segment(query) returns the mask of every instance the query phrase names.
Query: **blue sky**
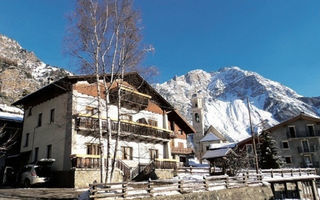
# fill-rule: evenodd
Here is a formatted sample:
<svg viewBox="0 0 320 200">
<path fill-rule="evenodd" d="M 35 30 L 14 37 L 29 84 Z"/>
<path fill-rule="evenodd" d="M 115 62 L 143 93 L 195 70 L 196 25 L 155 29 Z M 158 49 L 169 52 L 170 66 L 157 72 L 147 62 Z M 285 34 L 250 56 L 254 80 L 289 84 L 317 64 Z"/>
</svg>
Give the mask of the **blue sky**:
<svg viewBox="0 0 320 200">
<path fill-rule="evenodd" d="M 160 75 L 155 79 L 159 82 L 165 81 L 176 75 L 181 75 L 193 69 L 201 68 L 207 71 L 215 71 L 222 67 L 229 66 L 238 66 L 244 69 L 257 72 L 263 76 L 279 82 L 294 89 L 300 94 L 306 96 L 320 96 L 320 1 L 284 0 L 199 0 L 135 0 L 135 7 L 141 11 L 142 19 L 144 43 L 153 45 L 156 49 L 154 53 L 147 56 L 142 64 L 146 66 L 153 65 L 159 67 Z M 63 38 L 67 21 L 65 15 L 73 9 L 73 1 L 59 0 L 31 0 L 27 1 L 15 0 L 2 0 L 0 8 L 0 32 L 16 40 L 25 48 L 35 52 L 38 57 L 46 63 L 63 67 L 74 72 L 75 67 L 69 62 L 69 58 L 62 53 Z"/>
</svg>

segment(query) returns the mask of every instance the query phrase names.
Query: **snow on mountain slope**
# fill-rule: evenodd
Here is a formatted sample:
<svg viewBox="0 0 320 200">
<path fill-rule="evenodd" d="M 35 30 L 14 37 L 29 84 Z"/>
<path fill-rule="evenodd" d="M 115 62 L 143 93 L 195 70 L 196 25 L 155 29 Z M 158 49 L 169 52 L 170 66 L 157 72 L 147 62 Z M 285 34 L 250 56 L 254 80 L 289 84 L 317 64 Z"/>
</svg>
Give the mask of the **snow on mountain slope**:
<svg viewBox="0 0 320 200">
<path fill-rule="evenodd" d="M 223 134 L 227 135 L 236 141 L 249 137 L 249 117 L 246 99 L 249 98 L 253 124 L 258 131 L 262 126 L 256 126 L 263 121 L 268 120 L 266 125 L 270 126 L 294 116 L 302 112 L 310 115 L 317 116 L 319 108 L 312 104 L 308 104 L 306 100 L 300 95 L 291 89 L 277 82 L 267 79 L 256 73 L 243 70 L 238 67 L 223 68 L 216 72 L 209 73 L 202 70 L 194 70 L 182 76 L 176 77 L 162 84 L 155 84 L 154 86 L 159 92 L 162 95 L 185 115 L 191 123 L 191 98 L 193 94 L 197 94 L 203 97 L 204 101 L 205 121 L 206 126 L 212 125 Z"/>
</svg>

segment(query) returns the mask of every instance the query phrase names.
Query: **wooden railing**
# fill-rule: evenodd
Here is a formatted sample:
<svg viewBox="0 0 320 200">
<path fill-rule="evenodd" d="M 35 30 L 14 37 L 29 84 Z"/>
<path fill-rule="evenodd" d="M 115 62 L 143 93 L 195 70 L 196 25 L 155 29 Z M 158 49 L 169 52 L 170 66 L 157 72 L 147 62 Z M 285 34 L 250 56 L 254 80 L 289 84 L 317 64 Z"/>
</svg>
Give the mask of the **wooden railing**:
<svg viewBox="0 0 320 200">
<path fill-rule="evenodd" d="M 149 125 L 131 121 L 121 120 L 120 125 L 122 134 L 127 133 L 128 133 L 145 136 L 150 136 L 158 138 L 169 139 L 173 137 L 174 137 L 174 135 L 172 131 Z M 77 116 L 76 119 L 76 128 L 79 129 L 83 129 L 91 131 L 97 130 L 98 128 L 98 120 L 96 117 L 82 116 Z M 118 123 L 117 121 L 111 120 L 111 128 L 113 132 L 117 131 Z M 102 128 L 103 130 L 107 130 L 107 122 L 106 120 L 102 120 Z"/>
<path fill-rule="evenodd" d="M 176 169 L 178 166 L 178 162 L 175 160 L 171 160 L 167 159 L 169 160 L 164 159 L 160 160 L 161 159 L 158 159 L 154 161 L 155 168 L 158 169 Z"/>
<path fill-rule="evenodd" d="M 308 131 L 296 131 L 295 134 L 291 134 L 290 131 L 288 131 L 286 132 L 287 136 L 287 138 L 297 138 L 312 137 L 316 137 L 320 136 L 320 130 L 315 130 L 315 131 L 311 133 Z"/>
<path fill-rule="evenodd" d="M 209 167 L 195 167 L 189 166 L 191 167 L 178 167 L 177 170 L 177 174 L 196 174 L 209 175 L 210 173 L 211 172 Z"/>
<path fill-rule="evenodd" d="M 123 172 L 124 176 L 123 174 L 124 181 L 132 180 L 131 179 L 132 175 L 131 174 L 131 168 L 127 165 L 121 160 L 117 159 L 119 160 L 116 160 L 116 167 L 120 169 Z"/>
<path fill-rule="evenodd" d="M 171 147 L 171 153 L 182 154 L 191 154 L 192 152 L 192 148 L 185 148 L 175 147 Z"/>
<path fill-rule="evenodd" d="M 151 197 L 166 194 L 181 194 L 190 193 L 196 191 L 208 191 L 220 189 L 225 189 L 239 187 L 243 187 L 254 184 L 260 184 L 262 181 L 262 176 L 258 173 L 255 178 L 249 179 L 245 176 L 230 177 L 226 175 L 220 176 L 203 177 L 203 180 L 160 180 L 150 180 L 146 182 L 127 182 L 104 184 L 90 184 L 90 198 L 94 199 L 105 198 L 130 198 L 137 197 L 135 198 Z"/>
<path fill-rule="evenodd" d="M 79 168 L 99 168 L 100 166 L 100 155 L 71 155 L 71 159 L 72 167 Z M 106 162 L 106 159 L 103 160 Z"/>
<path fill-rule="evenodd" d="M 317 176 L 317 172 L 315 168 L 283 168 L 279 169 L 264 169 L 260 170 L 260 173 L 263 175 L 264 179 L 274 178 L 279 177 L 279 178 L 288 177 L 297 177 L 306 176 L 306 177 L 315 175 L 316 176 Z M 253 175 L 257 173 L 256 172 L 255 170 L 245 170 L 247 171 L 242 171 L 242 173 L 245 173 L 249 175 Z"/>
</svg>

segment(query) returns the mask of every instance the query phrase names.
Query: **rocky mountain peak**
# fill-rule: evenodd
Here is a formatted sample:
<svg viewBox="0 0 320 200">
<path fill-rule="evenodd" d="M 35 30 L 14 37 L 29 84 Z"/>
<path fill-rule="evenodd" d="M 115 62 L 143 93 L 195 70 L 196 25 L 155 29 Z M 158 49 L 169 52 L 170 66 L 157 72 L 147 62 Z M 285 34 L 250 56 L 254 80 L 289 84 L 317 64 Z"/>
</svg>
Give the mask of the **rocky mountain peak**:
<svg viewBox="0 0 320 200">
<path fill-rule="evenodd" d="M 0 103 L 10 104 L 23 96 L 28 94 L 40 88 L 47 84 L 49 80 L 56 80 L 65 76 L 72 74 L 71 73 L 61 68 L 55 67 L 48 65 L 43 62 L 32 52 L 25 49 L 16 41 L 3 35 L 0 35 L 0 99 Z"/>
<path fill-rule="evenodd" d="M 246 99 L 249 99 L 251 106 L 253 124 L 259 124 L 261 121 L 268 120 L 268 125 L 270 126 L 294 116 L 304 111 L 306 114 L 315 116 L 319 114 L 319 99 L 313 98 L 303 98 L 293 90 L 275 81 L 263 77 L 257 73 L 244 70 L 236 66 L 220 68 L 217 72 L 206 72 L 202 70 L 193 70 L 184 75 L 177 77 L 162 84 L 157 84 L 153 86 L 170 102 L 182 112 L 191 123 L 191 99 L 193 94 L 201 94 L 204 100 L 205 122 L 206 126 L 213 125 L 217 130 L 236 141 L 243 139 L 249 136 L 249 120 Z"/>
</svg>

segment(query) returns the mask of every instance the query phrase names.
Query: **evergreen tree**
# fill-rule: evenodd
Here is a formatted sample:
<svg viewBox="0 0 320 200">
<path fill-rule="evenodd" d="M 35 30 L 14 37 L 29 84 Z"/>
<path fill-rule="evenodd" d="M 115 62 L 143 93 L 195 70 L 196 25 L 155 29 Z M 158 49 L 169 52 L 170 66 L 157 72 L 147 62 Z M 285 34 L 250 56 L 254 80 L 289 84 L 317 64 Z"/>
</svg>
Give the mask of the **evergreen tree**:
<svg viewBox="0 0 320 200">
<path fill-rule="evenodd" d="M 282 162 L 277 152 L 277 148 L 275 145 L 275 139 L 274 141 L 268 132 L 263 132 L 261 136 L 261 142 L 258 149 L 259 151 L 259 164 L 260 168 L 265 169 L 269 169 L 271 168 L 276 169 L 281 167 L 282 163 Z"/>
</svg>

